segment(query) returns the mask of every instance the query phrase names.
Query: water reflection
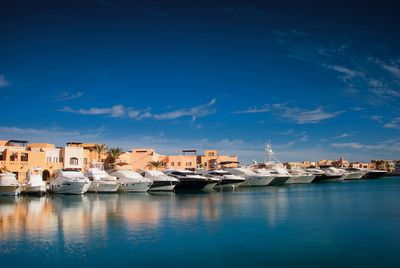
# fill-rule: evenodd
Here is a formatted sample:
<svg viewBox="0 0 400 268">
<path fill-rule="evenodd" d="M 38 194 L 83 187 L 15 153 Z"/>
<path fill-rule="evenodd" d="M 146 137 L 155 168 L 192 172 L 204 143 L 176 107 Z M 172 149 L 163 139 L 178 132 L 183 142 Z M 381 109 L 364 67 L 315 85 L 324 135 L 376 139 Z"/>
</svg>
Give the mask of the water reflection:
<svg viewBox="0 0 400 268">
<path fill-rule="evenodd" d="M 56 239 L 63 241 L 64 245 L 89 243 L 92 235 L 107 241 L 111 229 L 115 227 L 122 229 L 129 233 L 139 233 L 144 230 L 159 229 L 168 224 L 184 224 L 191 227 L 193 223 L 203 222 L 208 223 L 217 223 L 224 219 L 232 220 L 245 217 L 262 219 L 268 225 L 272 227 L 277 225 L 280 219 L 285 219 L 288 207 L 287 200 L 288 190 L 274 188 L 267 190 L 244 189 L 239 191 L 215 191 L 210 193 L 180 194 L 169 193 L 163 194 L 115 194 L 105 195 L 89 194 L 81 196 L 48 195 L 40 198 L 36 197 L 1 198 L 0 203 L 0 241 L 19 240 L 27 237 L 49 241 Z"/>
</svg>

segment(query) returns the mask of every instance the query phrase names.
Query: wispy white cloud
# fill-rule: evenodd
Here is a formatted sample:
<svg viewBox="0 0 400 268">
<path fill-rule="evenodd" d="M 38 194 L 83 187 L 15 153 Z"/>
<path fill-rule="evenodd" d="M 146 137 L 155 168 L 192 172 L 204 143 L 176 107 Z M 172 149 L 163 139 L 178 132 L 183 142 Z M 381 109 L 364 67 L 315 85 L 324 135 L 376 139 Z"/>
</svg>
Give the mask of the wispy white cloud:
<svg viewBox="0 0 400 268">
<path fill-rule="evenodd" d="M 387 63 L 382 60 L 378 58 L 370 57 L 369 59 L 373 62 L 374 62 L 384 70 L 385 70 L 390 74 L 397 78 L 400 78 L 400 66 L 395 62 L 399 62 L 397 61 L 392 59 L 391 61 L 390 59 L 390 63 Z"/>
<path fill-rule="evenodd" d="M 342 134 L 334 137 L 332 138 L 337 139 L 341 139 L 350 137 L 355 136 L 353 134 L 345 133 Z"/>
<path fill-rule="evenodd" d="M 11 83 L 7 80 L 6 80 L 5 76 L 2 74 L 0 74 L 0 88 L 8 87 L 7 86 Z"/>
<path fill-rule="evenodd" d="M 368 144 L 356 142 L 338 143 L 331 143 L 332 148 L 333 147 L 356 150 L 367 151 L 378 151 L 378 153 L 384 153 L 388 151 L 393 152 L 399 152 L 400 150 L 400 140 L 398 139 L 389 139 L 391 140 L 386 140 L 378 142 L 374 144 Z"/>
<path fill-rule="evenodd" d="M 353 107 L 349 108 L 349 109 L 357 112 L 362 111 L 365 109 L 363 107 L 355 106 L 357 107 Z"/>
<path fill-rule="evenodd" d="M 169 112 L 157 114 L 153 114 L 152 116 L 154 119 L 161 120 L 168 120 L 175 119 L 188 116 L 191 117 L 194 122 L 197 118 L 206 116 L 211 114 L 215 112 L 214 104 L 216 103 L 216 99 L 214 98 L 209 102 L 205 104 L 188 108 L 181 109 Z"/>
<path fill-rule="evenodd" d="M 60 111 L 64 112 L 75 113 L 85 115 L 105 115 L 113 117 L 121 117 L 125 115 L 125 109 L 123 105 L 116 105 L 109 108 L 99 108 L 81 109 L 75 110 L 67 106 L 60 110 Z"/>
<path fill-rule="evenodd" d="M 288 107 L 287 104 L 267 104 L 261 107 L 251 107 L 246 110 L 234 112 L 240 114 L 256 113 L 271 112 L 275 115 L 284 119 L 294 122 L 298 124 L 306 124 L 317 123 L 324 120 L 336 117 L 345 111 L 337 111 L 329 112 L 325 111 L 320 107 L 312 109 L 307 109 L 296 107 Z"/>
<path fill-rule="evenodd" d="M 342 74 L 346 76 L 347 77 L 351 77 L 364 76 L 364 73 L 361 72 L 344 66 L 338 65 L 333 65 L 325 64 L 324 66 L 329 69 L 333 70 Z"/>
<path fill-rule="evenodd" d="M 122 105 L 115 105 L 111 107 L 107 108 L 100 108 L 78 109 L 73 109 L 67 106 L 58 111 L 74 113 L 85 115 L 104 115 L 112 117 L 125 117 L 138 120 L 149 119 L 151 118 L 157 120 L 170 120 L 177 119 L 183 117 L 191 117 L 194 122 L 198 117 L 203 117 L 211 114 L 215 112 L 214 104 L 217 102 L 215 98 L 209 102 L 205 104 L 176 110 L 163 113 L 154 113 L 150 112 L 150 109 L 140 110 L 135 109 L 131 108 L 127 108 Z"/>
<path fill-rule="evenodd" d="M 76 99 L 82 97 L 84 93 L 80 91 L 73 93 L 68 92 L 64 92 L 54 98 L 54 101 L 66 101 Z"/>
<path fill-rule="evenodd" d="M 321 67 L 336 73 L 338 78 L 345 86 L 343 92 L 356 96 L 362 97 L 368 104 L 377 105 L 390 105 L 400 99 L 400 61 L 396 59 L 384 60 L 368 55 L 362 55 L 353 53 L 349 53 L 350 43 L 342 42 L 329 42 L 321 40 L 317 40 L 308 34 L 302 35 L 304 36 L 293 34 L 290 30 L 284 31 L 275 31 L 274 34 L 277 42 L 285 49 L 287 57 L 303 61 L 313 65 Z M 347 62 L 348 66 L 344 66 L 342 62 Z"/>
<path fill-rule="evenodd" d="M 385 124 L 384 125 L 385 128 L 400 129 L 400 117 L 397 117 L 393 119 L 389 122 Z"/>
</svg>

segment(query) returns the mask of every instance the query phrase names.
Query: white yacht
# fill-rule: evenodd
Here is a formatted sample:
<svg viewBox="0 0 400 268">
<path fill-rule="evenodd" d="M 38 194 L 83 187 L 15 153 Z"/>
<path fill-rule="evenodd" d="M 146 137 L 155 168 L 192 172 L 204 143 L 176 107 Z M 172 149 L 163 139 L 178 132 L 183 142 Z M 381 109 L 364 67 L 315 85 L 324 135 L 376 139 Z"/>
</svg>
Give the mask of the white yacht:
<svg viewBox="0 0 400 268">
<path fill-rule="evenodd" d="M 219 179 L 218 180 L 220 181 L 215 185 L 215 188 L 235 188 L 240 186 L 246 179 L 242 177 L 235 175 L 232 174 L 224 170 L 211 170 L 209 171 L 201 170 L 197 172 L 206 177 Z"/>
<path fill-rule="evenodd" d="M 240 186 L 252 187 L 253 186 L 266 186 L 270 184 L 274 178 L 275 176 L 271 175 L 261 174 L 259 174 L 253 171 L 249 168 L 239 167 L 241 168 L 228 168 L 224 170 L 234 175 L 236 175 L 242 177 L 246 179 Z"/>
<path fill-rule="evenodd" d="M 325 165 L 327 166 L 320 166 L 320 170 L 324 172 L 325 173 L 321 175 L 317 175 L 317 176 L 313 182 L 328 182 L 339 181 L 343 181 L 344 177 L 343 176 L 344 172 L 341 170 L 329 165 Z"/>
<path fill-rule="evenodd" d="M 0 173 L 0 195 L 4 195 L 13 196 L 19 195 L 21 193 L 22 187 L 16 178 L 16 175 L 12 173 Z"/>
<path fill-rule="evenodd" d="M 48 188 L 48 192 L 52 193 L 61 194 L 82 194 L 86 193 L 91 183 L 87 177 L 85 177 L 83 173 L 78 170 L 70 169 L 61 169 L 56 172 L 55 178 L 50 181 Z"/>
<path fill-rule="evenodd" d="M 28 170 L 27 181 L 23 187 L 22 192 L 22 193 L 27 194 L 33 194 L 44 195 L 46 192 L 46 184 L 43 180 L 42 173 L 43 173 L 43 169 L 39 167 L 32 167 Z"/>
<path fill-rule="evenodd" d="M 85 176 L 88 177 L 91 182 L 88 192 L 103 193 L 116 193 L 118 189 L 120 186 L 117 182 L 117 180 L 115 176 L 111 176 L 104 171 L 104 167 L 102 162 L 92 162 L 90 168 L 85 172 Z"/>
<path fill-rule="evenodd" d="M 267 168 L 263 167 L 264 168 L 257 168 L 253 169 L 256 173 L 266 175 L 272 176 L 274 177 L 272 181 L 267 185 L 269 186 L 281 186 L 285 184 L 289 179 L 291 176 L 284 167 L 271 167 Z"/>
<path fill-rule="evenodd" d="M 210 180 L 210 179 L 200 175 L 194 173 L 194 172 L 187 170 L 169 170 L 165 171 L 165 174 L 177 178 L 180 182 L 175 186 L 175 190 L 179 191 L 180 190 L 199 190 L 208 189 L 212 186 L 216 184 L 215 180 Z M 207 185 L 212 185 L 210 186 Z"/>
<path fill-rule="evenodd" d="M 313 181 L 316 177 L 317 176 L 313 174 L 302 169 L 290 169 L 289 174 L 290 172 L 291 176 L 287 182 L 285 183 L 290 184 L 304 184 L 313 182 Z"/>
<path fill-rule="evenodd" d="M 270 183 L 268 186 L 279 186 L 283 185 L 288 181 L 291 176 L 283 165 L 278 159 L 274 157 L 274 153 L 272 149 L 272 144 L 267 144 L 265 150 L 266 155 L 264 163 L 255 166 L 254 170 L 256 173 L 274 176 L 274 178 Z"/>
<path fill-rule="evenodd" d="M 150 188 L 153 183 L 152 180 L 151 180 L 140 175 L 140 174 L 129 169 L 121 169 L 117 170 L 115 169 L 108 172 L 111 176 L 115 176 L 117 178 L 117 182 L 120 186 L 117 191 L 124 192 L 146 192 Z"/>
<path fill-rule="evenodd" d="M 348 168 L 343 171 L 344 172 L 343 177 L 344 180 L 358 180 L 363 178 L 367 173 L 367 171 L 365 170 L 360 169 L 356 168 Z"/>
<path fill-rule="evenodd" d="M 165 174 L 160 171 L 153 170 L 150 170 L 146 171 L 142 171 L 141 175 L 153 181 L 153 183 L 150 188 L 149 191 L 173 191 L 175 187 L 179 182 L 179 180 L 171 176 L 169 176 Z"/>
</svg>

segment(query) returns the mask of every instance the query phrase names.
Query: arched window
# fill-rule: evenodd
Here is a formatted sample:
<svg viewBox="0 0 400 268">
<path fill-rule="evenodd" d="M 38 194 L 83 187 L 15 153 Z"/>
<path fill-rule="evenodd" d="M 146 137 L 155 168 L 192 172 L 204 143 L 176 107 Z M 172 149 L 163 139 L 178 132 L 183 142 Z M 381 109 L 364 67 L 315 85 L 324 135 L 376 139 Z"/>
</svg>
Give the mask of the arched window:
<svg viewBox="0 0 400 268">
<path fill-rule="evenodd" d="M 70 158 L 70 165 L 78 165 L 78 158 L 74 157 Z"/>
</svg>

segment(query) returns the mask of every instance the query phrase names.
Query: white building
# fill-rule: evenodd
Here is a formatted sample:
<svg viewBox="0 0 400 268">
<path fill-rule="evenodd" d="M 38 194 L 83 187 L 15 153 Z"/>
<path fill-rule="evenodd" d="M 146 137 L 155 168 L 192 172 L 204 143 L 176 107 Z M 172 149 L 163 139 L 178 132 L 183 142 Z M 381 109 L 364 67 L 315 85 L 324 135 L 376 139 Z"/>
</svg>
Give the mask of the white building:
<svg viewBox="0 0 400 268">
<path fill-rule="evenodd" d="M 62 159 L 64 163 L 64 168 L 83 169 L 84 165 L 83 158 L 83 148 L 78 146 L 81 143 L 75 143 L 71 142 L 66 144 L 68 145 L 64 147 L 61 150 Z"/>
</svg>

